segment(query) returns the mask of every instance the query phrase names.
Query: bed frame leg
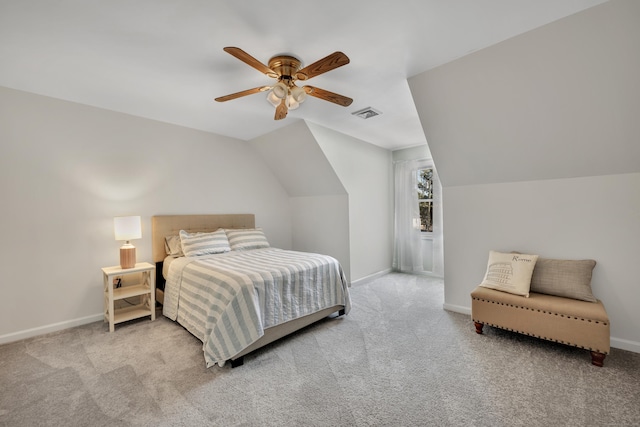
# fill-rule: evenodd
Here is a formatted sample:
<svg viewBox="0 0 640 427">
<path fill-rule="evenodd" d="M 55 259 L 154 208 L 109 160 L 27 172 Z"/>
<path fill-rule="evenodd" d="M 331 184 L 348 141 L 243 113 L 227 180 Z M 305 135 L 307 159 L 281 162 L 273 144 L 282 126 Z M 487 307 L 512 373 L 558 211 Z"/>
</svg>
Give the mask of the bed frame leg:
<svg viewBox="0 0 640 427">
<path fill-rule="evenodd" d="M 591 351 L 591 354 L 592 364 L 598 367 L 603 367 L 603 363 L 606 356 L 605 354 L 599 352 L 593 351 Z"/>
<path fill-rule="evenodd" d="M 341 309 L 340 311 L 339 309 L 338 316 L 338 317 L 341 316 L 345 315 L 345 309 Z"/>
<path fill-rule="evenodd" d="M 231 363 L 231 367 L 234 368 L 241 366 L 244 364 L 244 356 L 242 356 L 238 358 L 234 360 L 235 359 L 231 359 L 230 361 Z"/>
<path fill-rule="evenodd" d="M 476 322 L 474 320 L 475 330 L 477 334 L 482 334 L 483 332 L 483 327 L 484 325 L 482 323 Z"/>
</svg>

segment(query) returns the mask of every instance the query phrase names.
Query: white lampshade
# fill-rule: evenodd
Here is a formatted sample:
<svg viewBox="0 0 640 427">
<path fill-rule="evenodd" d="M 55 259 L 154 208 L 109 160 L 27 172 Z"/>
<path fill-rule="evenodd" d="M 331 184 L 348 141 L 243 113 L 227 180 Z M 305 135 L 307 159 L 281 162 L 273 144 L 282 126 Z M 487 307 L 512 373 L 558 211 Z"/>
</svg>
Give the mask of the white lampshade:
<svg viewBox="0 0 640 427">
<path fill-rule="evenodd" d="M 122 240 L 127 241 L 135 239 L 139 239 L 142 237 L 141 228 L 141 216 L 124 216 L 122 217 L 114 217 L 114 224 L 115 240 Z"/>
</svg>

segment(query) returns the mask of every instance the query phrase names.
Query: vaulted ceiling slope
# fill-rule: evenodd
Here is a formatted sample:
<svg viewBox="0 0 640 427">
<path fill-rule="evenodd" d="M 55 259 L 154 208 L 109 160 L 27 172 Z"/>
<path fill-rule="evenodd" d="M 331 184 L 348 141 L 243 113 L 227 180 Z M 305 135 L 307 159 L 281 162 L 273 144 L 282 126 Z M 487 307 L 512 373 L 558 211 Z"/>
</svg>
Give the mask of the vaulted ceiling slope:
<svg viewBox="0 0 640 427">
<path fill-rule="evenodd" d="M 411 78 L 409 82 L 443 186 L 452 186 L 634 173 L 640 172 L 640 119 L 640 50 L 637 45 L 640 38 L 640 2 L 633 0 L 618 0 L 601 5 L 555 22 Z"/>
<path fill-rule="evenodd" d="M 323 153 L 314 135 L 304 121 L 300 120 L 286 127 L 252 139 L 251 144 L 261 155 L 290 197 L 302 197 L 336 195 L 347 195 L 346 191 L 329 162 Z"/>
<path fill-rule="evenodd" d="M 255 0 L 158 2 L 154 0 L 125 1 L 29 0 L 3 0 L 0 4 L 0 86 L 31 92 L 247 140 L 266 134 L 295 120 L 304 119 L 385 148 L 394 149 L 422 144 L 426 142 L 407 82 L 408 77 L 600 3 L 605 0 L 454 0 L 327 0 L 294 4 Z M 351 59 L 351 63 L 313 79 L 313 85 L 354 98 L 353 104 L 346 108 L 313 97 L 283 120 L 273 121 L 274 111 L 262 93 L 223 103 L 214 102 L 215 97 L 270 83 L 270 79 L 223 51 L 225 46 L 238 46 L 265 64 L 273 54 L 292 53 L 307 65 L 335 51 L 342 51 Z M 384 114 L 366 120 L 353 116 L 351 112 L 371 106 Z"/>
</svg>

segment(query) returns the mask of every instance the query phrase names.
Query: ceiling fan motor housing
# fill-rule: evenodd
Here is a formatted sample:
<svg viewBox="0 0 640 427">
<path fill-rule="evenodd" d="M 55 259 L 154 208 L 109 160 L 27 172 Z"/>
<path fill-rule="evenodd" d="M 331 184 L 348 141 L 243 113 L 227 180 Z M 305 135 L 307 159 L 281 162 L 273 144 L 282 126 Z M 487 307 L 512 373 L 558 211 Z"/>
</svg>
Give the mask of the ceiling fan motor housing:
<svg viewBox="0 0 640 427">
<path fill-rule="evenodd" d="M 297 77 L 296 74 L 300 68 L 301 64 L 300 60 L 294 57 L 286 55 L 278 55 L 280 56 L 275 56 L 269 60 L 268 67 L 276 73 L 276 76 L 272 76 L 281 80 L 293 81 L 295 75 L 297 79 L 305 80 L 306 78 L 299 78 L 301 77 L 300 73 Z"/>
</svg>

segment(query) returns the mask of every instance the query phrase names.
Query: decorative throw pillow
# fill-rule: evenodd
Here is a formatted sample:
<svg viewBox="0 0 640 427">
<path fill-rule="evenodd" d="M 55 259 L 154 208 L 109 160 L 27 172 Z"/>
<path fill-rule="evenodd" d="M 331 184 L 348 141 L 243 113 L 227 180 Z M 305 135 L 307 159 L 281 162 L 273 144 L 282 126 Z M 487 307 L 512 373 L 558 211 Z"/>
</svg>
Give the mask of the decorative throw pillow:
<svg viewBox="0 0 640 427">
<path fill-rule="evenodd" d="M 596 260 L 572 260 L 550 259 L 539 258 L 535 266 L 531 280 L 530 292 L 533 292 L 546 294 L 593 302 L 598 300 L 592 295 L 591 285 L 592 271 L 596 264 Z"/>
<path fill-rule="evenodd" d="M 209 233 L 189 233 L 184 230 L 180 230 L 179 234 L 184 255 L 189 256 L 198 256 L 212 254 L 222 253 L 230 251 L 230 246 L 225 231 L 222 229 L 218 229 L 217 231 Z"/>
<path fill-rule="evenodd" d="M 512 253 L 503 253 L 494 251 L 490 251 L 486 274 L 480 286 L 527 297 L 529 296 L 529 292 L 532 274 L 539 255 Z"/>
<path fill-rule="evenodd" d="M 270 246 L 261 228 L 257 228 L 253 229 L 225 229 L 230 244 L 231 250 L 245 250 L 267 248 Z"/>
<path fill-rule="evenodd" d="M 176 256 L 184 256 L 182 249 L 180 237 L 181 236 L 175 235 L 165 237 L 165 251 L 167 255 Z"/>
</svg>

